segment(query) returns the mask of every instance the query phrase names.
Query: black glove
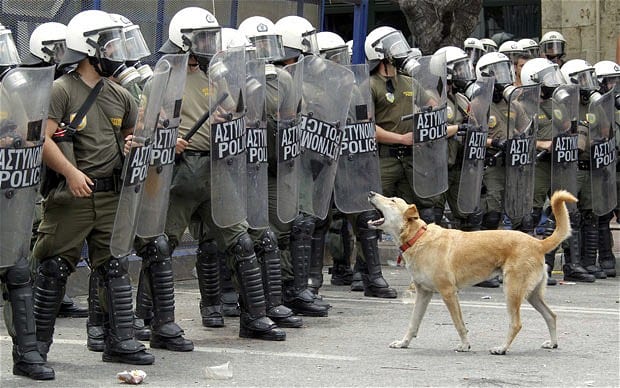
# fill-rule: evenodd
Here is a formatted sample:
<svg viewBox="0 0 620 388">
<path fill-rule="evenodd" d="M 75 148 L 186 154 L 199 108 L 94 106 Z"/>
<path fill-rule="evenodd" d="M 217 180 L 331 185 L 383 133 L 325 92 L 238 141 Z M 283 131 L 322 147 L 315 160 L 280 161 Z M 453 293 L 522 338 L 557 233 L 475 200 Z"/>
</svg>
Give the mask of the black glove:
<svg viewBox="0 0 620 388">
<path fill-rule="evenodd" d="M 506 140 L 504 139 L 494 138 L 493 140 L 492 138 L 491 145 L 492 147 L 500 150 L 505 151 L 506 144 Z"/>
<path fill-rule="evenodd" d="M 470 128 L 472 128 L 473 127 L 469 124 L 463 123 L 464 124 L 459 124 L 458 127 L 456 134 L 458 136 L 465 136 Z"/>
</svg>

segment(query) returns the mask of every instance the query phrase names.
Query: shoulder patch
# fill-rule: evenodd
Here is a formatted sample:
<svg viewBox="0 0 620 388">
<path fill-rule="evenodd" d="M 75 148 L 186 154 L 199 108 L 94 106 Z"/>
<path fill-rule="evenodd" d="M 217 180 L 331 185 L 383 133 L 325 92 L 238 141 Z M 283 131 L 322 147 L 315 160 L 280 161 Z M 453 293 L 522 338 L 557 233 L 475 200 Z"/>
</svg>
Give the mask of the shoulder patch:
<svg viewBox="0 0 620 388">
<path fill-rule="evenodd" d="M 80 131 L 84 129 L 87 124 L 87 118 L 85 115 L 82 120 L 77 126 L 75 129 L 77 130 L 75 131 Z M 72 113 L 70 116 L 69 122 L 71 123 L 74 119 L 76 115 L 76 113 Z"/>
<path fill-rule="evenodd" d="M 558 120 L 562 120 L 563 116 L 562 111 L 559 109 L 554 109 L 553 112 L 553 117 Z"/>
<path fill-rule="evenodd" d="M 448 120 L 453 120 L 454 118 L 454 111 L 451 106 L 447 106 L 446 108 L 447 108 L 446 112 Z"/>
<path fill-rule="evenodd" d="M 588 123 L 592 124 L 596 124 L 597 123 L 597 119 L 596 114 L 591 113 L 587 113 L 586 115 L 586 119 Z"/>
<path fill-rule="evenodd" d="M 495 127 L 497 124 L 497 120 L 495 116 L 494 115 L 490 115 L 488 125 L 489 128 L 495 128 Z"/>
</svg>

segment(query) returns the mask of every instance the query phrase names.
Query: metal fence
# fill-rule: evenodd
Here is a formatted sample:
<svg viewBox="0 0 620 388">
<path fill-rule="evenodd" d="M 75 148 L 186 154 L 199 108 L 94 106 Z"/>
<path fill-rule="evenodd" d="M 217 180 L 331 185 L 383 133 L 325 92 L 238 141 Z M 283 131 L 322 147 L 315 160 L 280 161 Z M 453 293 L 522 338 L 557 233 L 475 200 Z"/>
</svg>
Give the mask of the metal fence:
<svg viewBox="0 0 620 388">
<path fill-rule="evenodd" d="M 157 0 L 1 0 L 0 5 L 0 23 L 11 30 L 21 56 L 29 51 L 29 36 L 37 26 L 43 23 L 52 21 L 67 24 L 73 16 L 84 10 L 99 9 L 107 12 L 121 14 L 140 26 L 142 32 L 152 53 L 151 57 L 145 59 L 145 62 L 154 63 L 158 58 L 157 51 L 168 37 L 168 24 L 175 13 L 186 7 L 195 6 L 207 9 L 215 15 L 221 26 L 228 27 L 237 27 L 240 22 L 248 17 L 258 15 L 266 17 L 275 22 L 282 17 L 289 15 L 303 16 L 316 26 L 320 23 L 321 0 Z"/>
</svg>

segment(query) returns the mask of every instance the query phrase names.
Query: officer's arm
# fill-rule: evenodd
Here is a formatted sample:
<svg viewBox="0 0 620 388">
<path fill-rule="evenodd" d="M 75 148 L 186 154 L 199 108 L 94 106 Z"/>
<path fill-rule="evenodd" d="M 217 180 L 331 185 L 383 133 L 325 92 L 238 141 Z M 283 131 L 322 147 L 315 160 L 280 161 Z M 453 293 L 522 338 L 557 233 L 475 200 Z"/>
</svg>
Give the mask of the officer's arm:
<svg viewBox="0 0 620 388">
<path fill-rule="evenodd" d="M 394 144 L 413 145 L 413 137 L 412 132 L 408 132 L 404 134 L 400 134 L 393 132 L 388 131 L 376 124 L 376 138 L 379 143 L 386 144 Z"/>
<path fill-rule="evenodd" d="M 52 137 L 58 128 L 58 123 L 52 119 L 48 119 L 46 128 L 42 159 L 48 167 L 64 176 L 67 182 L 69 188 L 73 195 L 77 197 L 82 197 L 89 196 L 92 191 L 89 185 L 93 185 L 91 179 L 83 173 L 68 160 L 54 141 Z"/>
</svg>

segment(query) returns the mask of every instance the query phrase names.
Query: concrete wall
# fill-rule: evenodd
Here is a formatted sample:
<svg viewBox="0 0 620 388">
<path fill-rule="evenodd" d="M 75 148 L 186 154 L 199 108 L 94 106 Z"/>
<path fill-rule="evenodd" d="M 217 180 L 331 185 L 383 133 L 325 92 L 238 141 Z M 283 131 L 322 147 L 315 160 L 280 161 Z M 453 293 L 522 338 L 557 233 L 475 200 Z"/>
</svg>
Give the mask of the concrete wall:
<svg viewBox="0 0 620 388">
<path fill-rule="evenodd" d="M 584 59 L 593 64 L 601 60 L 616 60 L 616 50 L 617 40 L 620 36 L 620 0 L 541 0 L 541 18 L 542 34 L 549 31 L 559 31 L 567 41 L 567 56 L 565 60 L 579 58 Z"/>
</svg>

